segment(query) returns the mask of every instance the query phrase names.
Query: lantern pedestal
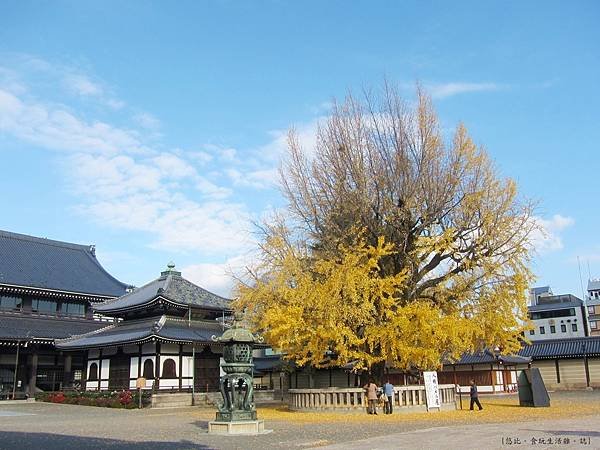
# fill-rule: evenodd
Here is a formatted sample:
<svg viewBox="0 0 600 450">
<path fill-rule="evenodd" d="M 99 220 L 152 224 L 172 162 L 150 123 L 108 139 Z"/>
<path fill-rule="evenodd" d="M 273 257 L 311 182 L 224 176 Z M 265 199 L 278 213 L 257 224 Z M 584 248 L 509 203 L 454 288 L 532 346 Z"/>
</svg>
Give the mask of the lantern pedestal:
<svg viewBox="0 0 600 450">
<path fill-rule="evenodd" d="M 213 340 L 223 344 L 223 356 L 224 362 L 220 365 L 223 372 L 219 385 L 223 400 L 218 406 L 218 410 L 215 421 L 208 422 L 208 433 L 213 434 L 242 435 L 265 433 L 263 420 L 258 420 L 254 400 L 253 378 L 254 368 L 252 356 L 254 342 L 262 342 L 262 338 L 254 336 L 250 331 L 240 326 L 241 316 L 238 312 L 231 328 L 224 332 L 221 337 L 212 336 Z"/>
<path fill-rule="evenodd" d="M 264 428 L 264 420 L 244 420 L 242 421 L 232 421 L 228 422 L 218 421 L 210 421 L 208 424 L 208 434 L 239 435 L 260 434 L 268 432 Z"/>
</svg>

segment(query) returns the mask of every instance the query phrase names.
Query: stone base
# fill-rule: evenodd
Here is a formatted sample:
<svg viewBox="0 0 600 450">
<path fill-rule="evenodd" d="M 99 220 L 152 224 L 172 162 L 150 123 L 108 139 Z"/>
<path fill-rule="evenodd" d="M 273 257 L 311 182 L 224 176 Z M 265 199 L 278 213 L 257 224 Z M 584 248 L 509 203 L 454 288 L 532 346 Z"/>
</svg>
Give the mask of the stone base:
<svg viewBox="0 0 600 450">
<path fill-rule="evenodd" d="M 243 410 L 237 410 L 233 411 L 220 411 L 216 413 L 216 421 L 221 422 L 232 422 L 253 421 L 257 420 L 257 414 L 256 410 L 247 411 Z"/>
<path fill-rule="evenodd" d="M 263 420 L 254 420 L 252 421 L 234 421 L 230 422 L 212 421 L 208 422 L 208 433 L 211 434 L 234 435 L 244 435 L 265 433 Z"/>
</svg>

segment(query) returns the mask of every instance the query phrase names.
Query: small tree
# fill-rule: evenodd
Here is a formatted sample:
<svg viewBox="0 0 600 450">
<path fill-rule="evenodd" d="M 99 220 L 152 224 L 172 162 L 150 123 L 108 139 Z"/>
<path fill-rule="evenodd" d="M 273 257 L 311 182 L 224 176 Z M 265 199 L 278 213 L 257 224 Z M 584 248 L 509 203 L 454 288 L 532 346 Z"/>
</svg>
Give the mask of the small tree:
<svg viewBox="0 0 600 450">
<path fill-rule="evenodd" d="M 463 125 L 459 125 L 450 144 L 444 142 L 430 98 L 419 89 L 414 109 L 403 103 L 395 90 L 386 86 L 379 100 L 367 95 L 362 103 L 350 95 L 342 105 L 336 104 L 326 124 L 318 129 L 315 152 L 310 157 L 302 149 L 293 131 L 289 135 L 289 155 L 281 171 L 282 189 L 289 203 L 288 213 L 263 226 L 262 262 L 251 271 L 252 283 L 239 285 L 239 306 L 247 309 L 250 319 L 272 345 L 285 351 L 288 358 L 320 367 L 358 361 L 357 368 L 387 362 L 396 367 L 436 368 L 444 358 L 458 358 L 461 353 L 486 347 L 517 351 L 526 316 L 526 292 L 532 276 L 528 268 L 531 232 L 534 228 L 531 203 L 519 201 L 514 181 L 500 177 L 484 150 L 474 145 Z"/>
</svg>

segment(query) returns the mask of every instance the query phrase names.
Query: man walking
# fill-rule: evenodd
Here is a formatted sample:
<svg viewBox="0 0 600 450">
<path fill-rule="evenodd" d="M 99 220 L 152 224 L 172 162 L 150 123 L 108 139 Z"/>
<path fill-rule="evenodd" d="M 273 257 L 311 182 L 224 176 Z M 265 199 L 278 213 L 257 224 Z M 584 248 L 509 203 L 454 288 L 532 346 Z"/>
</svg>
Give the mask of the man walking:
<svg viewBox="0 0 600 450">
<path fill-rule="evenodd" d="M 387 400 L 384 405 L 384 413 L 387 414 L 392 414 L 393 410 L 394 390 L 394 386 L 390 383 L 389 378 L 386 383 L 385 383 L 383 387 L 384 389 L 384 394 L 387 399 Z"/>
<path fill-rule="evenodd" d="M 478 404 L 477 405 L 480 411 L 481 410 L 483 409 L 481 404 L 478 398 L 478 393 L 477 386 L 474 380 L 472 378 L 470 381 L 470 410 L 474 410 L 474 404 Z"/>
<path fill-rule="evenodd" d="M 364 388 L 367 394 L 368 406 L 367 410 L 368 414 L 373 414 L 377 415 L 377 399 L 378 401 L 377 392 L 378 386 L 374 383 L 372 378 Z"/>
</svg>

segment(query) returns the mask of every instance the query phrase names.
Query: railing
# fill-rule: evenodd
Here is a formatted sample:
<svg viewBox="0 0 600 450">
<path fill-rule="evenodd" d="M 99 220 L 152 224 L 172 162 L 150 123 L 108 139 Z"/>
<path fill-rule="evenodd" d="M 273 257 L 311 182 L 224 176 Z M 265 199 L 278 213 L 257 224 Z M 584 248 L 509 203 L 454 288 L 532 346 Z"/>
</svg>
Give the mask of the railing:
<svg viewBox="0 0 600 450">
<path fill-rule="evenodd" d="M 289 389 L 289 408 L 293 410 L 358 410 L 367 407 L 367 399 L 365 390 L 361 388 L 325 388 L 321 389 Z M 421 385 L 396 386 L 393 398 L 394 408 L 426 406 L 426 398 L 425 387 Z M 440 404 L 456 407 L 455 392 L 455 386 L 451 384 L 439 385 Z"/>
</svg>

